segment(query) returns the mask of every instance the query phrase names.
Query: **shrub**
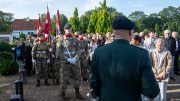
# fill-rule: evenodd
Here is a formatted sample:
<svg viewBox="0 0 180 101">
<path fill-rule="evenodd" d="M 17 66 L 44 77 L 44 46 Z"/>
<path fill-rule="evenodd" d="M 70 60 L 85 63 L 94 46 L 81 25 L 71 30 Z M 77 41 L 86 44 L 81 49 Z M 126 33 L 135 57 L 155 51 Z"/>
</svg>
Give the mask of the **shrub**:
<svg viewBox="0 0 180 101">
<path fill-rule="evenodd" d="M 4 60 L 0 62 L 0 73 L 3 75 L 9 75 L 14 74 L 18 72 L 18 65 L 15 61 L 11 60 Z"/>
<path fill-rule="evenodd" d="M 2 41 L 0 41 L 0 52 L 6 51 L 7 52 L 12 52 L 11 45 L 9 43 Z"/>
<path fill-rule="evenodd" d="M 0 52 L 0 60 L 13 60 L 13 54 L 9 52 L 7 52 L 3 51 L 5 52 Z"/>
</svg>

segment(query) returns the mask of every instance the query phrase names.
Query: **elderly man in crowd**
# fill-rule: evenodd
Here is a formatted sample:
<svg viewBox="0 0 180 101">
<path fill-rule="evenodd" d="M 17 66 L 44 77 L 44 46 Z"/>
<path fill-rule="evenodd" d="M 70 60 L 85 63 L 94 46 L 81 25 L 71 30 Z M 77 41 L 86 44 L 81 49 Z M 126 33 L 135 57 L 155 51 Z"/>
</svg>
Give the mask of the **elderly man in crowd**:
<svg viewBox="0 0 180 101">
<path fill-rule="evenodd" d="M 160 90 L 160 94 L 153 100 L 156 101 L 166 101 L 166 96 L 167 86 L 169 78 L 169 74 L 171 70 L 172 66 L 172 56 L 170 52 L 164 47 L 164 43 L 163 39 L 157 39 L 155 42 L 156 47 L 150 54 L 153 70 L 155 77 L 159 85 Z"/>
<path fill-rule="evenodd" d="M 180 75 L 179 72 L 179 62 L 180 48 L 180 40 L 178 40 L 178 33 L 176 32 L 172 32 L 172 37 L 175 38 L 176 42 L 175 56 L 174 61 L 174 74 L 179 75 Z"/>
<path fill-rule="evenodd" d="M 174 61 L 176 46 L 176 42 L 175 37 L 174 39 L 171 35 L 171 31 L 170 30 L 165 30 L 164 33 L 165 40 L 164 38 L 165 44 L 165 48 L 169 51 L 171 52 L 172 57 L 173 61 Z M 174 81 L 175 81 L 174 74 L 174 62 L 172 62 L 172 69 L 170 73 L 170 79 Z"/>
</svg>

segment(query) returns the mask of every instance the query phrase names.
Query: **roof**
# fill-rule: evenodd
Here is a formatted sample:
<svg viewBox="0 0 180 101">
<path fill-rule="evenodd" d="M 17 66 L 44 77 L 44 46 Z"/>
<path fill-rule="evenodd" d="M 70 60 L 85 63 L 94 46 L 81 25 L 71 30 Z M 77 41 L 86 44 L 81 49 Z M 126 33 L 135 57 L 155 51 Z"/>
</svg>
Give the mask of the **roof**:
<svg viewBox="0 0 180 101">
<path fill-rule="evenodd" d="M 38 19 L 15 19 L 12 23 L 11 27 L 13 31 L 14 30 L 37 30 L 37 25 Z"/>
</svg>

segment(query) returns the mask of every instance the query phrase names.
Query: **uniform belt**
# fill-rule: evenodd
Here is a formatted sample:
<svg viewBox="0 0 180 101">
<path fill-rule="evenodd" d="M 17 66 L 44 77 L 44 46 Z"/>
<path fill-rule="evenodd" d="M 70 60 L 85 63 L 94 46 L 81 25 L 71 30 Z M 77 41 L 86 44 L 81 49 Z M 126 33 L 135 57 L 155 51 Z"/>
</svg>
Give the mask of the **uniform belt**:
<svg viewBox="0 0 180 101">
<path fill-rule="evenodd" d="M 46 53 L 46 51 L 36 51 L 37 54 Z"/>
<path fill-rule="evenodd" d="M 76 53 L 74 52 L 69 52 L 69 54 L 66 50 L 66 52 L 62 52 L 67 55 L 70 54 L 74 55 Z"/>
<path fill-rule="evenodd" d="M 85 50 L 79 50 L 79 52 L 85 52 Z"/>
</svg>

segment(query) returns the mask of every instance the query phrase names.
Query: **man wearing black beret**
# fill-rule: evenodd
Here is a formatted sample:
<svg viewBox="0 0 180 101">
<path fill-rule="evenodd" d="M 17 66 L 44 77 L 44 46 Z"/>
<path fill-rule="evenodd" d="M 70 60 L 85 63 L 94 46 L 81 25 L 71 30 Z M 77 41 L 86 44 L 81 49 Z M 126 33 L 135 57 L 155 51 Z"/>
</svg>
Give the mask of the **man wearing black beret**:
<svg viewBox="0 0 180 101">
<path fill-rule="evenodd" d="M 142 94 L 150 98 L 155 98 L 159 93 L 159 88 L 153 73 L 152 68 L 148 54 L 146 50 L 130 45 L 129 41 L 131 40 L 131 36 L 133 33 L 133 29 L 135 28 L 135 24 L 125 16 L 119 16 L 113 21 L 112 25 L 113 29 L 114 36 L 115 34 L 115 39 L 113 43 L 100 47 L 96 49 L 93 57 L 91 66 L 92 72 L 91 80 L 90 82 L 90 86 L 93 90 L 92 92 L 92 96 L 95 97 L 97 96 L 100 97 L 100 101 L 141 101 L 141 94 Z"/>
</svg>

